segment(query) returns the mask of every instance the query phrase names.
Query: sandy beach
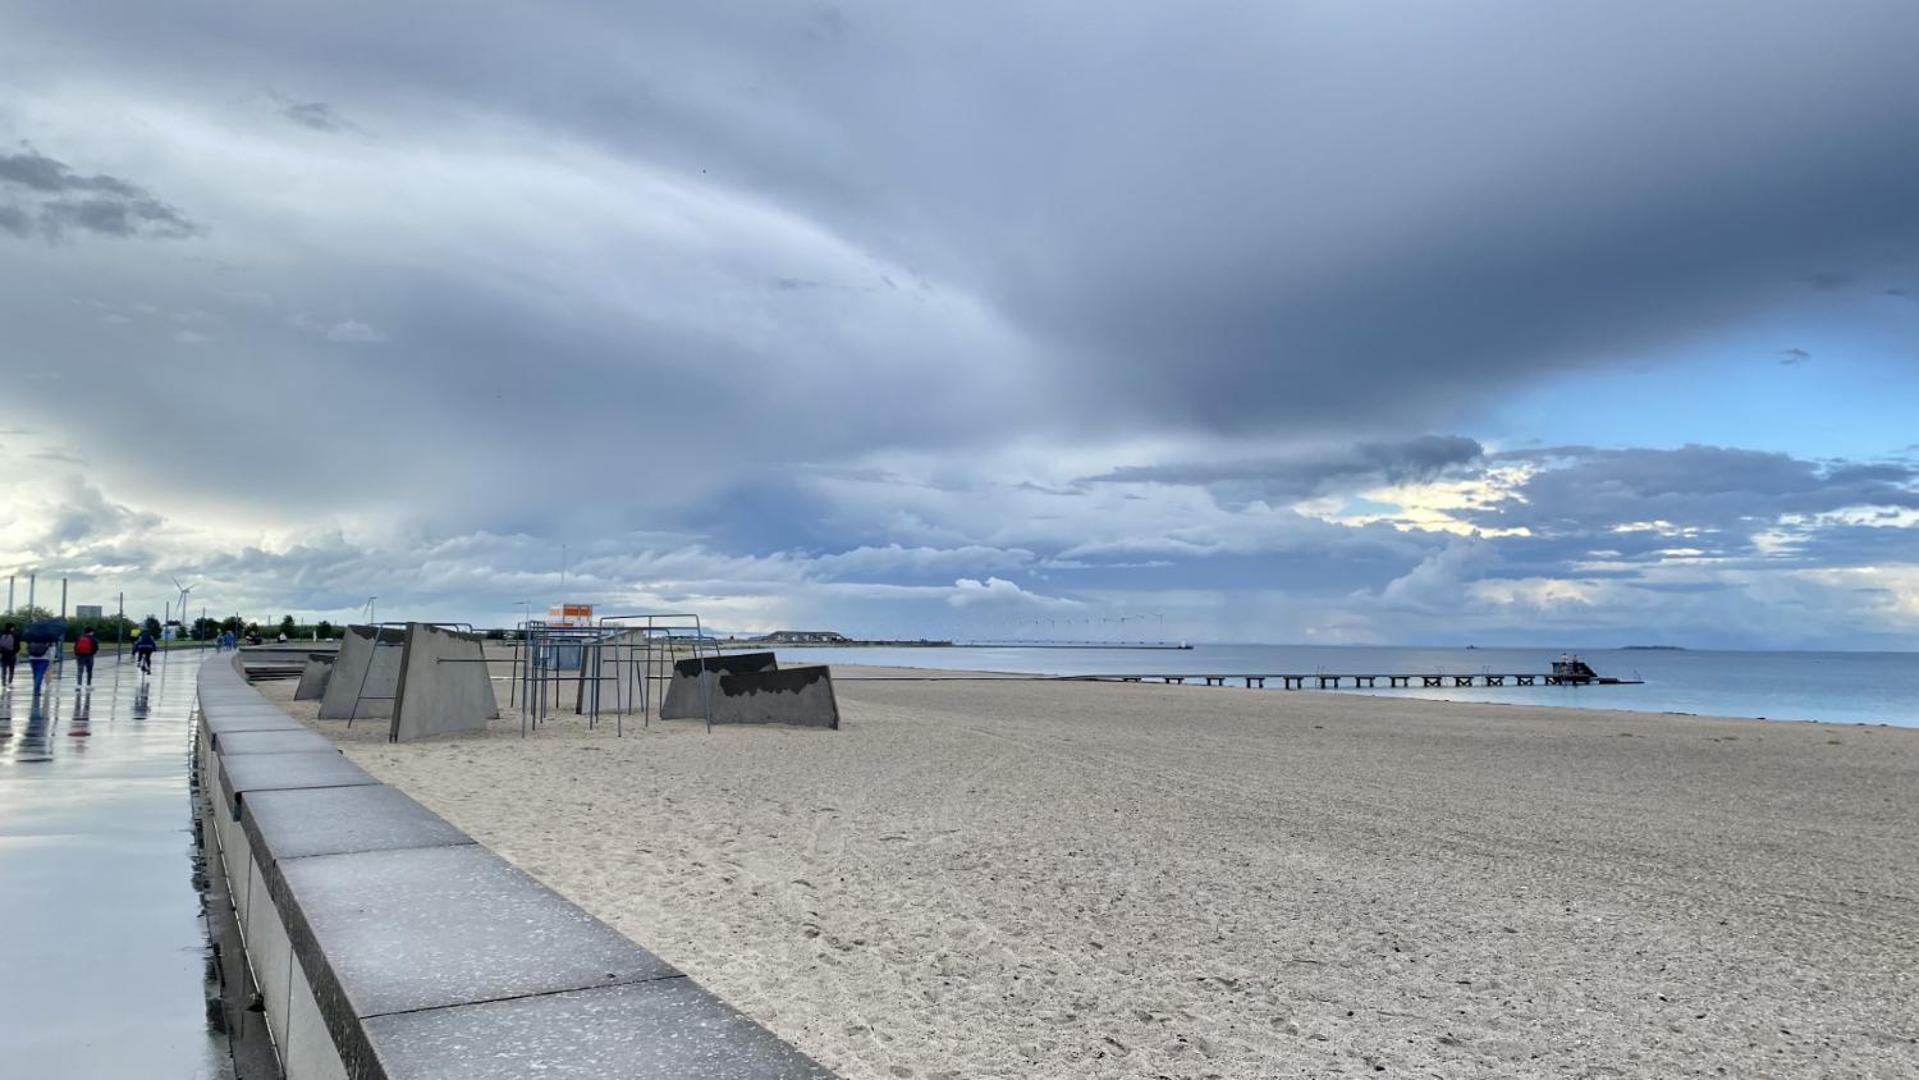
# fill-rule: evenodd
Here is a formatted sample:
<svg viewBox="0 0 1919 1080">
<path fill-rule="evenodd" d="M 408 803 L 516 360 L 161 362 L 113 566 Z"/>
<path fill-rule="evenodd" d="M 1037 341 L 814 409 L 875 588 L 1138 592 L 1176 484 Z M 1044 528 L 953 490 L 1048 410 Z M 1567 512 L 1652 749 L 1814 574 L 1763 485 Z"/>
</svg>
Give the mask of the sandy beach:
<svg viewBox="0 0 1919 1080">
<path fill-rule="evenodd" d="M 510 714 L 485 735 L 389 746 L 382 723 L 315 722 L 311 703 L 286 703 L 366 767 L 690 974 L 849 1080 L 913 1077 L 1316 1077 L 1334 1075 L 1645 1077 L 1912 1077 L 1919 1062 L 1919 731 L 1414 701 L 1335 693 L 1020 681 L 857 681 L 894 670 L 838 668 L 843 730 L 719 729 L 659 723 L 621 739 L 564 717 L 523 741 Z M 292 683 L 261 684 L 284 701 Z"/>
</svg>

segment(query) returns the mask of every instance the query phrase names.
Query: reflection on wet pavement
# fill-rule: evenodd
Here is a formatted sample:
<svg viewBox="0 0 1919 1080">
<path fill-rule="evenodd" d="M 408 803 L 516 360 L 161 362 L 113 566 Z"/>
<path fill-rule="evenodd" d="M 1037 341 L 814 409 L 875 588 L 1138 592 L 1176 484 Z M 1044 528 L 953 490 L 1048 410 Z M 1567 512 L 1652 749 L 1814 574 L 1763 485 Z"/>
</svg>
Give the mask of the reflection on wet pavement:
<svg viewBox="0 0 1919 1080">
<path fill-rule="evenodd" d="M 132 664 L 101 658 L 92 688 L 72 686 L 72 664 L 50 678 L 38 698 L 24 679 L 0 695 L 0 924 L 9 928 L 0 963 L 0 1075 L 40 1078 L 227 1077 L 232 1073 L 223 1040 L 206 1026 L 205 985 L 207 941 L 194 875 L 189 765 L 198 653 L 164 654 L 146 678 Z"/>
</svg>

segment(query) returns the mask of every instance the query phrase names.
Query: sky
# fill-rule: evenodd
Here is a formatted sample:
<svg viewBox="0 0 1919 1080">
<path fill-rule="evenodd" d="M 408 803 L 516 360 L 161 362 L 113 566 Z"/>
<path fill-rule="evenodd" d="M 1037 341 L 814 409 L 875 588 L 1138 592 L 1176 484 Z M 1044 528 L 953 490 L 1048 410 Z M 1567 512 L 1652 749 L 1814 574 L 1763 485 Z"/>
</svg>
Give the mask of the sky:
<svg viewBox="0 0 1919 1080">
<path fill-rule="evenodd" d="M 827 629 L 880 638 L 1160 637 L 1239 642 L 1919 649 L 1919 84 L 1910 65 L 1919 7 L 1902 3 L 971 3 L 339 3 L 311 6 L 3 0 L 0 35 L 0 572 L 69 582 L 71 600 L 159 613 L 178 579 L 210 613 L 347 621 L 375 595 L 378 616 L 507 624 L 564 598 L 615 613 L 691 610 L 722 630 Z"/>
</svg>

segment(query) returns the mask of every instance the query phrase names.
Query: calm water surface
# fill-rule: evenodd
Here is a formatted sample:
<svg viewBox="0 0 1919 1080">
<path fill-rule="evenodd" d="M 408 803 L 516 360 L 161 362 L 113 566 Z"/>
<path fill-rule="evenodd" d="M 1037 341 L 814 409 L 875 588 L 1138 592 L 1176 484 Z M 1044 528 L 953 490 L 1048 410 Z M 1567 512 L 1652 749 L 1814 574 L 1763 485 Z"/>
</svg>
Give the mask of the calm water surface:
<svg viewBox="0 0 1919 1080">
<path fill-rule="evenodd" d="M 1336 692 L 1462 700 L 1919 727 L 1919 653 L 1865 653 L 1602 650 L 1578 652 L 1602 675 L 1645 679 L 1643 686 L 1452 688 Z M 1559 649 L 1482 649 L 1331 646 L 1199 645 L 1191 650 L 1045 649 L 998 646 L 935 648 L 793 648 L 779 650 L 782 663 L 870 664 L 1066 675 L 1084 674 L 1471 673 L 1546 672 Z"/>
</svg>

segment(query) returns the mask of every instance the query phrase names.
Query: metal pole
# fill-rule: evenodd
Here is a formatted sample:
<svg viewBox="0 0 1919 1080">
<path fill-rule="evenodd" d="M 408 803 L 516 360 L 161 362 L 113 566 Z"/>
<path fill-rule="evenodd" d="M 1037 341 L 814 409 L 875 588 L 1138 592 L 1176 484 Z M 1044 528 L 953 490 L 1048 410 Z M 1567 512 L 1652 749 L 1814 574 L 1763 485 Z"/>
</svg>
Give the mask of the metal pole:
<svg viewBox="0 0 1919 1080">
<path fill-rule="evenodd" d="M 702 695 L 702 709 L 704 716 L 706 732 L 710 734 L 712 727 L 710 691 L 705 674 L 703 651 L 704 634 L 701 621 L 696 614 L 693 619 L 695 632 L 694 657 L 700 668 L 700 683 Z M 714 656 L 717 661 L 718 653 L 716 647 Z M 718 680 L 717 670 L 713 679 Z"/>
<path fill-rule="evenodd" d="M 30 611 L 36 606 L 37 588 L 37 571 L 29 573 L 29 591 L 28 608 Z"/>
<path fill-rule="evenodd" d="M 63 621 L 66 619 L 68 608 L 67 603 L 68 579 L 63 576 L 61 580 L 61 601 L 60 616 Z"/>
<path fill-rule="evenodd" d="M 117 609 L 117 615 L 115 627 L 116 633 L 116 662 L 122 658 L 122 641 L 124 630 L 124 591 L 118 594 Z"/>
</svg>

